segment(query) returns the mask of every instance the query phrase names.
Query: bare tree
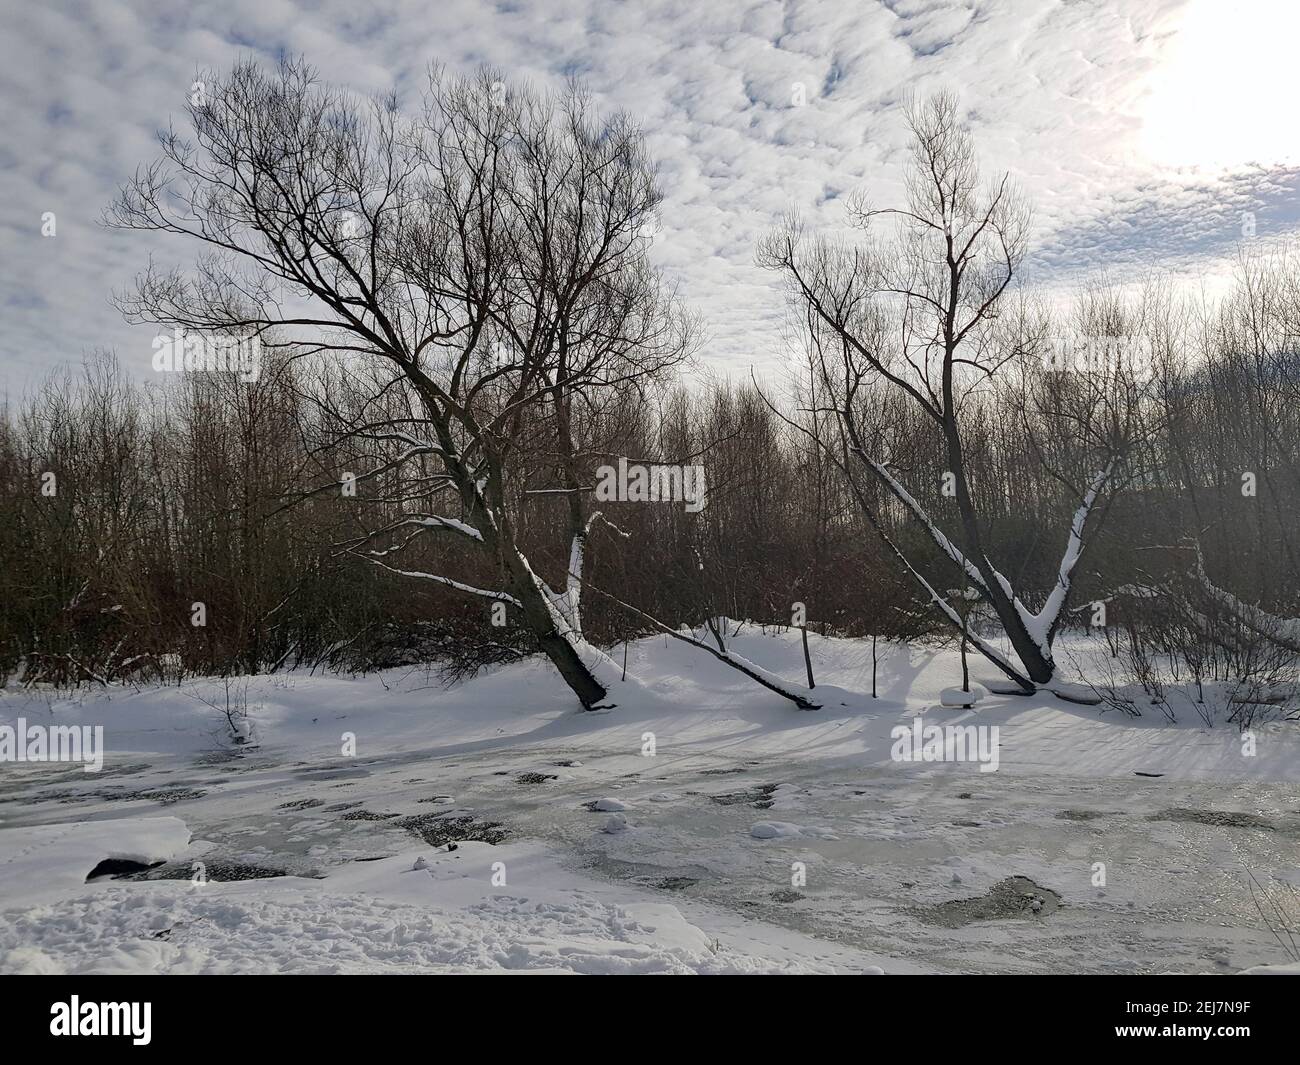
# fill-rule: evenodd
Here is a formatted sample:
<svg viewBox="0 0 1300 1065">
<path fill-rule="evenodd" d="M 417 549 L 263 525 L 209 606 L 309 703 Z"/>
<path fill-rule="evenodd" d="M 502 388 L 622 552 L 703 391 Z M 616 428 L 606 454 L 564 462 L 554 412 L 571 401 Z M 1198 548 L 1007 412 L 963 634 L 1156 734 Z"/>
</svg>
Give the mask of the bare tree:
<svg viewBox="0 0 1300 1065">
<path fill-rule="evenodd" d="M 1120 403 L 1105 417 L 1069 427 L 1087 442 L 1091 463 L 1081 477 L 1052 473 L 1076 504 L 1053 585 L 1035 612 L 992 560 L 967 448 L 965 423 L 1005 370 L 1038 354 L 1044 339 L 1032 314 L 1009 315 L 1009 291 L 1025 250 L 1030 213 L 1008 176 L 984 188 L 968 132 L 960 125 L 955 97 L 941 95 L 908 106 L 907 119 L 914 139 L 905 208 L 877 209 L 859 198 L 850 204 L 852 220 L 869 235 L 862 244 L 806 239 L 796 219 L 764 240 L 759 250 L 759 262 L 785 276 L 807 329 L 808 350 L 824 409 L 834 415 L 836 432 L 822 444 L 841 455 L 845 473 L 865 469 L 991 607 L 1015 652 L 1015 661 L 977 633 L 969 633 L 971 643 L 1024 691 L 1053 682 L 1056 670 L 1051 648 L 1085 543 L 1085 532 L 1099 500 L 1117 474 L 1128 424 Z M 918 412 L 944 461 L 938 491 L 906 486 L 891 444 L 910 421 L 907 411 Z M 896 558 L 922 586 L 928 599 L 960 631 L 963 619 L 891 533 L 871 495 L 858 488 L 855 497 Z M 955 506 L 956 536 L 943 531 L 937 509 L 949 497 Z M 875 237 L 875 228 L 885 218 L 899 223 L 893 239 Z M 1082 409 L 1078 403 L 1058 413 L 1077 418 Z"/>
<path fill-rule="evenodd" d="M 270 73 L 251 61 L 202 78 L 207 90 L 188 107 L 193 140 L 169 129 L 161 137 L 163 159 L 136 174 L 107 213 L 108 224 L 184 237 L 199 250 L 190 271 L 148 269 L 120 304 L 129 319 L 171 325 L 199 338 L 228 334 L 334 364 L 372 387 L 367 404 L 340 404 L 329 393 L 313 397 L 340 439 L 364 439 L 375 449 L 376 463 L 317 491 L 369 488 L 408 463 L 419 466 L 396 511 L 342 545 L 347 552 L 395 574 L 427 581 L 514 609 L 586 709 L 600 706 L 608 693 L 592 668 L 598 652 L 583 639 L 577 608 L 583 543 L 590 528 L 570 447 L 574 409 L 606 390 L 655 376 L 682 359 L 691 342 L 691 323 L 646 257 L 660 193 L 638 130 L 624 116 L 598 117 L 576 87 L 555 97 L 507 86 L 493 70 L 460 79 L 432 70 L 419 114 L 403 115 L 395 95 L 362 103 L 322 85 L 305 62 L 288 59 Z M 513 499 L 519 466 L 539 449 L 555 454 L 570 505 L 569 567 L 562 590 L 555 592 L 522 551 Z M 485 562 L 492 579 L 485 584 L 400 565 L 400 553 L 429 536 L 446 537 Z"/>
</svg>

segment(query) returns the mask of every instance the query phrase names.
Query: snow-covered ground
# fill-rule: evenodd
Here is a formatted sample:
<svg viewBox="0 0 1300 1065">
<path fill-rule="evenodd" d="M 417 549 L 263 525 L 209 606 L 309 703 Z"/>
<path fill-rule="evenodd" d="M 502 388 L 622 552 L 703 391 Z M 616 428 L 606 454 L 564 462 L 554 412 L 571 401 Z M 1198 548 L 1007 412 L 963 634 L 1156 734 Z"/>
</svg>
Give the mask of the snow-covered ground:
<svg viewBox="0 0 1300 1065">
<path fill-rule="evenodd" d="M 67 764 L 0 764 L 0 972 L 126 971 L 1011 972 L 1225 972 L 1295 963 L 1285 928 L 1300 919 L 1300 727 L 1279 721 L 1255 727 L 1253 755 L 1235 728 L 1125 718 L 1054 698 L 984 695 L 973 710 L 940 707 L 940 694 L 961 678 L 956 654 L 917 646 L 884 648 L 878 700 L 870 692 L 870 647 L 853 641 L 812 639 L 822 710 L 803 712 L 694 649 L 662 637 L 632 645 L 627 683 L 614 682 L 618 709 L 586 715 L 543 662 L 510 666 L 448 691 L 420 669 L 353 678 L 296 673 L 247 678 L 253 743 L 237 748 L 212 704 L 226 701 L 220 681 L 58 696 L 0 693 L 0 724 L 103 725 L 107 756 L 100 774 Z M 998 726 L 996 772 L 971 762 L 895 761 L 891 730 L 920 714 L 926 724 Z M 743 630 L 733 649 L 794 682 L 804 673 L 797 636 Z M 163 863 L 137 879 L 85 878 L 104 858 Z M 973 662 L 974 680 L 997 679 Z"/>
</svg>

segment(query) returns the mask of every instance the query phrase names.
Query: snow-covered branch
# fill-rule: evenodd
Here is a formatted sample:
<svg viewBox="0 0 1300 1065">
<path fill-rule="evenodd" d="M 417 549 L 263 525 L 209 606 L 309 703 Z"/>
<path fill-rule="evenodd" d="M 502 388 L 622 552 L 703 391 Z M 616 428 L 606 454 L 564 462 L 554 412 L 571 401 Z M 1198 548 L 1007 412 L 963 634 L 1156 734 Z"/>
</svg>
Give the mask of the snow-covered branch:
<svg viewBox="0 0 1300 1065">
<path fill-rule="evenodd" d="M 421 571 L 406 570 L 391 566 L 368 554 L 358 554 L 358 556 L 388 571 L 401 576 L 427 580 L 447 586 L 466 593 L 493 600 L 508 603 L 517 607 L 521 605 L 515 597 L 506 592 L 483 589 L 449 578 Z"/>
<path fill-rule="evenodd" d="M 762 686 L 794 702 L 800 709 L 809 710 L 821 709 L 821 704 L 814 702 L 805 694 L 807 690 L 791 684 L 750 661 L 729 651 L 719 650 L 666 624 L 653 616 L 599 588 L 589 585 L 597 594 L 643 620 L 666 635 L 704 651 L 723 663 L 747 676 Z"/>
<path fill-rule="evenodd" d="M 1300 654 L 1300 618 L 1282 618 L 1268 612 L 1256 605 L 1248 603 L 1212 582 L 1205 570 L 1203 556 L 1199 543 L 1195 545 L 1197 578 L 1213 600 L 1238 619 L 1249 629 L 1290 651 Z"/>
<path fill-rule="evenodd" d="M 1062 609 L 1068 598 L 1074 572 L 1084 548 L 1084 531 L 1095 504 L 1115 468 L 1114 457 L 1095 475 L 1072 519 L 1067 544 L 1058 568 L 1058 580 L 1038 614 L 1021 613 L 1026 628 L 1045 654 L 1049 654 L 1052 636 L 1058 625 Z M 1021 609 L 1017 599 L 1017 608 Z"/>
<path fill-rule="evenodd" d="M 566 584 L 566 591 L 563 596 L 554 597 L 558 606 L 563 610 L 571 627 L 578 638 L 582 638 L 581 615 L 581 597 L 586 547 L 586 542 L 595 523 L 599 520 L 623 538 L 630 538 L 630 534 L 611 522 L 598 509 L 589 516 L 582 529 L 572 537 Z"/>
<path fill-rule="evenodd" d="M 864 453 L 855 449 L 855 453 L 879 477 L 889 490 L 922 525 L 932 540 L 949 559 L 959 566 L 971 582 L 987 591 L 987 584 L 982 573 L 935 524 L 921 505 L 892 474 L 886 465 L 871 458 Z"/>
</svg>

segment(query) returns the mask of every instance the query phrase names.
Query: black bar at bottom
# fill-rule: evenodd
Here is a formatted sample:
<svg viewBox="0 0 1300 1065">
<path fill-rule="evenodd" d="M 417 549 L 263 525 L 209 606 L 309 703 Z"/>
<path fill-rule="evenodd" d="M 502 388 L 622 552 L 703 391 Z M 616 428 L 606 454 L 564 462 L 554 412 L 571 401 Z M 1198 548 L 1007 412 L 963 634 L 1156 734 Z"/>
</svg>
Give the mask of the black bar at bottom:
<svg viewBox="0 0 1300 1065">
<path fill-rule="evenodd" d="M 698 988 L 667 979 L 593 988 L 566 979 L 549 993 L 533 985 L 408 976 L 168 976 L 0 977 L 0 1049 L 11 1062 L 23 1050 L 86 1052 L 111 1043 L 127 1054 L 186 1051 L 204 1054 L 343 1052 L 349 1048 L 460 1053 L 466 1039 L 493 1047 L 525 1039 L 537 1051 L 579 1041 L 585 1054 L 602 1054 L 598 1040 L 636 1037 L 642 1056 L 654 1056 L 653 1032 L 678 1033 L 661 1047 L 667 1058 L 684 1050 L 678 1038 L 693 1030 L 692 1042 L 772 1039 L 810 1050 L 825 1040 L 860 1039 L 865 1055 L 880 1037 L 925 1049 L 1086 1049 L 1135 1044 L 1145 1051 L 1203 1045 L 1220 1054 L 1238 1049 L 1295 1051 L 1296 983 L 1264 977 L 876 977 L 837 988 L 815 978 L 753 985 L 712 988 L 703 1001 Z M 855 1003 L 848 1026 L 842 1012 L 847 998 Z M 126 1034 L 80 1034 L 114 1028 Z"/>
</svg>

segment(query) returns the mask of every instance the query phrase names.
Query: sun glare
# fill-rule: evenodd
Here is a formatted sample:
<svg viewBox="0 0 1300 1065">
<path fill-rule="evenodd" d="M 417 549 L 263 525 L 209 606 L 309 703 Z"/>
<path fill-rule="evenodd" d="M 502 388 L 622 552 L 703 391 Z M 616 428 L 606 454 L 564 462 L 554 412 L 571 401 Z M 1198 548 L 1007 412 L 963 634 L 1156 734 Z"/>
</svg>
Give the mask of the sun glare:
<svg viewBox="0 0 1300 1065">
<path fill-rule="evenodd" d="M 1295 56 L 1300 35 L 1300 5 L 1284 0 L 1191 0 L 1160 67 L 1152 74 L 1143 130 L 1144 151 L 1154 160 L 1168 166 L 1222 169 L 1253 163 L 1276 164 L 1300 159 L 1300 124 L 1295 113 Z"/>
</svg>

